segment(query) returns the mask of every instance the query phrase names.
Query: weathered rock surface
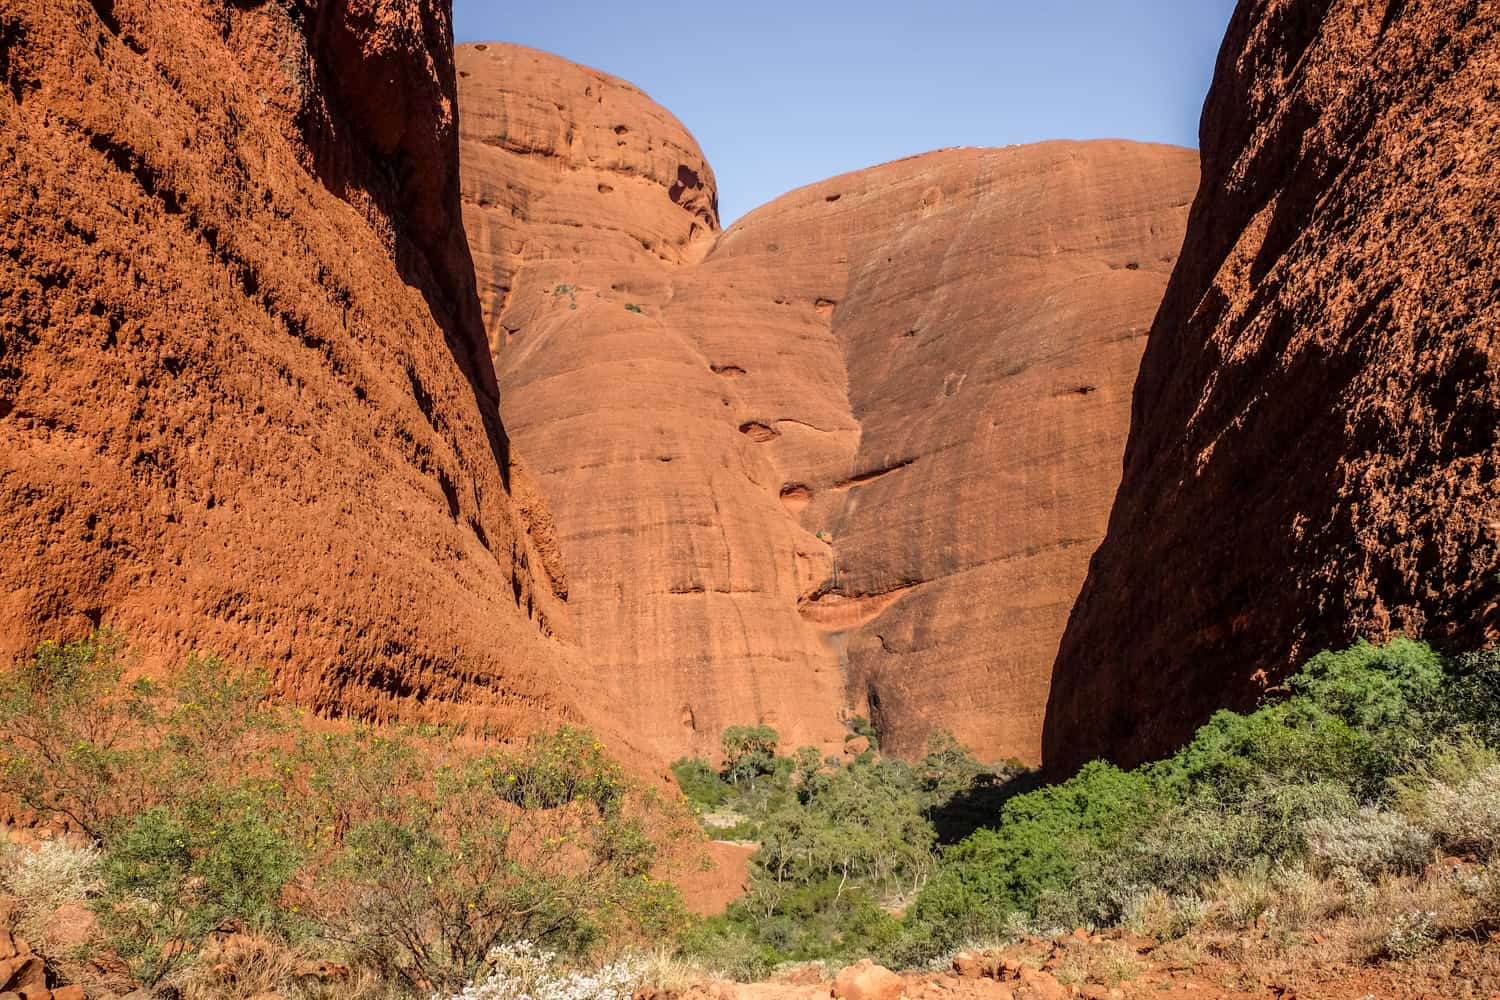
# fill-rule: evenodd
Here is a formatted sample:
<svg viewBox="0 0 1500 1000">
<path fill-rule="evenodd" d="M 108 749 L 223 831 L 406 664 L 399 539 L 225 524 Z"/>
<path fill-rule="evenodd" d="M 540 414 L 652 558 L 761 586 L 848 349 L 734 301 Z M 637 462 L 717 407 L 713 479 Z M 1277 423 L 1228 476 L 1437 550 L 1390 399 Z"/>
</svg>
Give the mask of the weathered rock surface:
<svg viewBox="0 0 1500 1000">
<path fill-rule="evenodd" d="M 902 978 L 890 970 L 865 959 L 840 971 L 835 979 L 831 995 L 840 1000 L 900 1000 L 905 990 Z"/>
<path fill-rule="evenodd" d="M 1191 151 L 1123 143 L 1054 143 L 1028 148 L 941 151 L 837 178 L 787 195 L 718 233 L 713 172 L 683 127 L 628 83 L 532 50 L 492 44 L 458 49 L 465 215 L 509 427 L 555 513 L 585 671 L 579 699 L 622 719 L 662 756 L 713 751 L 726 724 L 768 722 L 790 743 L 842 747 L 841 716 L 864 713 L 878 724 L 884 750 L 919 751 L 931 726 L 947 727 L 985 756 L 1036 759 L 1055 646 L 1114 495 L 1136 361 L 1178 247 L 1197 173 Z"/>
<path fill-rule="evenodd" d="M 230 4 L 176 0 L 14 0 L 0 11 L 0 660 L 22 654 L 41 638 L 73 636 L 99 623 L 117 626 L 152 657 L 173 656 L 192 644 L 271 666 L 284 693 L 324 710 L 468 719 L 510 730 L 568 713 L 558 682 L 561 575 L 545 509 L 512 456 L 496 410 L 496 384 L 459 217 L 454 81 L 446 3 Z"/>
<path fill-rule="evenodd" d="M 1143 356 L 1120 492 L 1060 649 L 1047 716 L 1045 756 L 1059 774 L 1097 755 L 1130 764 L 1167 751 L 1219 706 L 1245 707 L 1303 656 L 1354 638 L 1399 632 L 1471 642 L 1496 636 L 1500 530 L 1496 432 L 1500 421 L 1500 10 L 1492 3 L 1434 0 L 1241 0 L 1226 38 L 1202 120 L 1203 177 L 1182 251 Z"/>
</svg>

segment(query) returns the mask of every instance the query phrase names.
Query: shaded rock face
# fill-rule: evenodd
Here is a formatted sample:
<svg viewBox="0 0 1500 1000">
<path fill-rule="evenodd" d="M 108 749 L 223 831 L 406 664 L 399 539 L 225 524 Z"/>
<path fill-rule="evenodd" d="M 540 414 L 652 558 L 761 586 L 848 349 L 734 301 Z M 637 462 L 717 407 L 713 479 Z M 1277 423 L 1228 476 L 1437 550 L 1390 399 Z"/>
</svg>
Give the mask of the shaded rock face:
<svg viewBox="0 0 1500 1000">
<path fill-rule="evenodd" d="M 1247 707 L 1301 658 L 1327 646 L 1399 632 L 1469 643 L 1495 637 L 1500 525 L 1496 436 L 1500 410 L 1500 11 L 1493 3 L 1426 0 L 1243 0 L 1231 22 L 1202 119 L 1203 177 L 1182 251 L 1143 357 L 1119 497 L 1061 646 L 1047 715 L 1045 747 L 1049 767 L 1061 774 L 1098 755 L 1129 764 L 1167 752 L 1219 706 Z"/>
<path fill-rule="evenodd" d="M 563 583 L 546 508 L 513 458 L 495 408 L 496 385 L 460 221 L 455 98 L 447 4 L 361 0 L 296 5 L 155 0 L 18 0 L 0 14 L 0 658 L 20 656 L 40 639 L 69 637 L 101 623 L 118 626 L 154 660 L 195 645 L 270 666 L 283 693 L 327 711 L 472 719 L 506 731 L 570 713 L 559 687 Z"/>
<path fill-rule="evenodd" d="M 510 431 L 532 463 L 557 519 L 578 638 L 590 669 L 579 678 L 580 701 L 619 717 L 662 757 L 714 751 L 725 725 L 767 722 L 786 743 L 840 748 L 849 714 L 872 717 L 887 751 L 919 753 L 932 726 L 948 727 L 983 756 L 1037 759 L 1051 660 L 1116 487 L 1131 384 L 1148 325 L 1178 250 L 1198 169 L 1191 151 L 1123 143 L 1056 143 L 1022 149 L 941 151 L 841 177 L 786 195 L 719 233 L 712 170 L 683 126 L 629 84 L 529 49 L 489 44 L 458 49 L 465 216 Z"/>
</svg>

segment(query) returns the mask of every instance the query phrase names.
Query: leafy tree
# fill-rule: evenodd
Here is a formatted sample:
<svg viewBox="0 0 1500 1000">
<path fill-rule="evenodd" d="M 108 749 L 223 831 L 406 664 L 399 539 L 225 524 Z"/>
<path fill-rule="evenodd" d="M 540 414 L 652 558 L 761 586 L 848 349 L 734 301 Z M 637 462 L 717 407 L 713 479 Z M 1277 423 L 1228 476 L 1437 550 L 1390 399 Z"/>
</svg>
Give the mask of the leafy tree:
<svg viewBox="0 0 1500 1000">
<path fill-rule="evenodd" d="M 774 729 L 764 725 L 754 726 L 736 726 L 727 728 L 721 736 L 721 747 L 724 759 L 723 777 L 735 786 L 746 782 L 754 783 L 758 778 L 775 773 L 778 736 Z"/>
</svg>

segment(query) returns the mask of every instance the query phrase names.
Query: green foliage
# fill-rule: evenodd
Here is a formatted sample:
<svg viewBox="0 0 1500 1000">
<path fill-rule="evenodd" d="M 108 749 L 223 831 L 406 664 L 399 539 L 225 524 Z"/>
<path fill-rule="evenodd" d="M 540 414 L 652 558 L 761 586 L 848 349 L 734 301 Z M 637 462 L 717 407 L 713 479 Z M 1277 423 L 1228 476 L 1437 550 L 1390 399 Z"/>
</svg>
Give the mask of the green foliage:
<svg viewBox="0 0 1500 1000">
<path fill-rule="evenodd" d="M 96 906 L 110 946 L 131 962 L 134 973 L 147 983 L 155 983 L 196 952 L 208 934 L 234 921 L 263 932 L 288 931 L 290 917 L 279 905 L 280 892 L 298 868 L 298 859 L 286 835 L 274 823 L 264 804 L 246 792 L 226 789 L 202 797 L 151 808 L 133 819 L 111 843 L 101 866 L 105 891 Z"/>
<path fill-rule="evenodd" d="M 1150 821 L 1157 804 L 1147 776 L 1124 771 L 1098 760 L 1084 767 L 1073 780 L 1013 798 L 1006 806 L 998 827 L 979 831 L 944 854 L 942 867 L 914 906 L 911 919 L 923 936 L 946 945 L 968 937 L 997 933 L 1010 912 L 1034 913 L 1044 893 L 1077 883 L 1086 858 L 1116 850 Z"/>
<path fill-rule="evenodd" d="M 1399 638 L 1380 647 L 1361 642 L 1347 650 L 1316 655 L 1286 685 L 1286 697 L 1250 713 L 1218 712 L 1172 757 L 1127 773 L 1097 761 L 1066 782 L 1009 799 L 994 827 L 978 831 L 950 850 L 908 917 L 901 948 L 930 951 L 972 936 L 999 933 L 1011 911 L 1044 925 L 1117 922 L 1134 902 L 1149 895 L 1193 894 L 1222 875 L 1309 857 L 1309 831 L 1316 833 L 1325 852 L 1370 859 L 1364 865 L 1393 871 L 1412 864 L 1414 835 L 1393 821 L 1371 818 L 1370 807 L 1389 800 L 1404 771 L 1424 775 L 1422 761 L 1441 749 L 1446 737 L 1458 732 L 1494 732 L 1500 721 L 1500 663 L 1492 652 L 1446 660 L 1425 644 Z M 1403 787 L 1415 813 L 1430 799 L 1442 799 L 1461 785 L 1422 778 Z M 1448 815 L 1474 816 L 1455 802 L 1444 805 Z M 1485 829 L 1484 819 L 1470 819 L 1466 828 Z"/>
<path fill-rule="evenodd" d="M 732 792 L 714 768 L 701 758 L 681 758 L 670 766 L 680 788 L 690 803 L 700 810 L 710 810 L 723 806 Z"/>
<path fill-rule="evenodd" d="M 936 833 L 928 812 L 988 773 L 949 737 L 935 737 L 933 753 L 918 770 L 902 761 L 867 753 L 845 763 L 821 756 L 815 747 L 800 747 L 791 758 L 758 759 L 759 787 L 733 786 L 725 807 L 746 815 L 741 831 L 752 832 L 761 845 L 752 862 L 749 891 L 726 915 L 692 931 L 684 945 L 706 963 L 752 973 L 789 961 L 842 960 L 889 951 L 900 938 L 902 923 L 891 911 L 919 891 L 937 864 Z M 726 742 L 738 749 L 750 743 L 743 730 L 726 734 Z M 702 770 L 694 767 L 685 788 L 702 778 Z M 768 749 L 763 738 L 755 749 L 763 755 Z"/>
<path fill-rule="evenodd" d="M 774 774 L 776 770 L 776 750 L 778 743 L 778 734 L 770 726 L 737 726 L 726 728 L 721 737 L 721 747 L 724 759 L 724 779 L 737 786 L 743 782 L 753 783 L 762 776 Z"/>
<path fill-rule="evenodd" d="M 66 816 L 96 838 L 111 819 L 143 808 L 146 790 L 121 779 L 135 753 L 132 738 L 140 729 L 148 707 L 142 691 L 123 685 L 125 643 L 116 632 L 102 631 L 85 640 L 64 645 L 48 642 L 39 647 L 32 659 L 0 677 L 0 792 L 39 812 Z"/>
<path fill-rule="evenodd" d="M 635 303 L 626 303 L 624 307 L 627 311 L 639 314 L 643 314 L 643 308 L 639 305 Z"/>
<path fill-rule="evenodd" d="M 163 685 L 141 680 L 126 684 L 123 677 L 129 660 L 122 637 L 106 629 L 80 642 L 42 645 L 31 660 L 0 678 L 0 790 L 40 813 L 66 816 L 95 840 L 104 841 L 149 808 L 204 791 L 227 775 L 242 775 L 253 756 L 250 735 L 271 732 L 279 723 L 264 701 L 268 683 L 262 674 L 237 670 L 215 657 L 190 656 Z"/>
<path fill-rule="evenodd" d="M 324 854 L 310 905 L 315 921 L 388 979 L 419 988 L 457 989 L 472 980 L 493 948 L 522 939 L 567 954 L 579 954 L 602 942 L 607 931 L 654 936 L 674 930 L 681 918 L 675 890 L 649 874 L 657 852 L 628 796 L 632 787 L 588 732 L 564 727 L 515 753 L 451 756 L 411 735 L 371 730 L 308 741 L 303 750 L 314 794 L 302 823 L 310 843 Z"/>
<path fill-rule="evenodd" d="M 651 875 L 657 849 L 646 828 L 658 805 L 633 785 L 588 732 L 566 726 L 514 751 L 462 748 L 452 732 L 369 728 L 296 734 L 291 711 L 267 703 L 265 677 L 210 657 L 191 657 L 157 682 L 121 683 L 128 660 L 120 637 L 103 632 L 81 643 L 42 646 L 29 662 L 0 677 L 0 789 L 41 812 L 69 816 L 99 844 L 103 891 L 95 902 L 103 933 L 141 979 L 154 984 L 192 960 L 210 932 L 236 927 L 338 954 L 422 995 L 471 983 L 492 947 L 523 939 L 575 957 L 611 936 L 653 939 L 678 930 L 684 920 L 675 888 Z"/>
<path fill-rule="evenodd" d="M 934 833 L 926 819 L 908 767 L 900 761 L 858 762 L 832 773 L 818 772 L 800 795 L 773 813 L 765 824 L 766 835 L 755 860 L 755 877 L 782 887 L 788 884 L 808 884 L 835 877 L 846 887 L 852 882 L 878 890 L 908 883 L 914 892 L 933 866 Z"/>
<path fill-rule="evenodd" d="M 1457 728 L 1467 732 L 1479 741 L 1491 747 L 1500 747 L 1500 647 L 1461 654 L 1449 663 L 1449 677 L 1436 713 Z"/>
<path fill-rule="evenodd" d="M 846 722 L 852 736 L 862 736 L 868 739 L 871 749 L 879 750 L 879 737 L 878 730 L 863 716 L 856 715 L 849 718 Z"/>
</svg>

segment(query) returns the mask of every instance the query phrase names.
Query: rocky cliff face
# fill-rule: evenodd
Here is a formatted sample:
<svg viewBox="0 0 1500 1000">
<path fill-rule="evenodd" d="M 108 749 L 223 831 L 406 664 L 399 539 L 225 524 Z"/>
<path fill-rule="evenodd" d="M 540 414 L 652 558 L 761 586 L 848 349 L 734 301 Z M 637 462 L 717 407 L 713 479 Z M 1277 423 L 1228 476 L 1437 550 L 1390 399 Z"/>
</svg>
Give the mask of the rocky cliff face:
<svg viewBox="0 0 1500 1000">
<path fill-rule="evenodd" d="M 362 0 L 295 5 L 164 0 L 16 0 L 0 12 L 0 658 L 101 623 L 117 626 L 154 659 L 197 645 L 270 665 L 285 693 L 324 710 L 466 718 L 510 730 L 569 712 L 557 678 L 563 583 L 546 513 L 513 456 L 495 410 L 496 384 L 459 217 L 455 91 L 447 4 Z"/>
<path fill-rule="evenodd" d="M 839 744 L 847 714 L 872 716 L 889 749 L 919 751 L 931 726 L 950 728 L 985 756 L 1037 759 L 1051 660 L 1116 487 L 1130 387 L 1146 330 L 1177 252 L 1198 170 L 1191 151 L 1120 143 L 1057 143 L 1028 148 L 943 151 L 851 174 L 784 196 L 719 234 L 713 173 L 683 126 L 627 83 L 531 50 L 493 44 L 458 49 L 465 215 L 509 425 L 555 511 L 586 670 L 579 698 L 619 717 L 662 757 L 713 750 L 725 725 L 766 721 L 789 743 Z"/>
<path fill-rule="evenodd" d="M 1496 636 L 1500 526 L 1496 435 L 1500 412 L 1500 9 L 1478 0 L 1242 0 L 1226 37 L 1202 120 L 1203 183 L 1193 207 L 1185 243 L 1143 357 L 1119 497 L 1060 648 L 1046 723 L 1046 761 L 1060 774 L 1100 754 L 1129 764 L 1167 751 L 1219 706 L 1245 707 L 1302 657 L 1326 646 L 1398 632 L 1472 642 Z"/>
</svg>

